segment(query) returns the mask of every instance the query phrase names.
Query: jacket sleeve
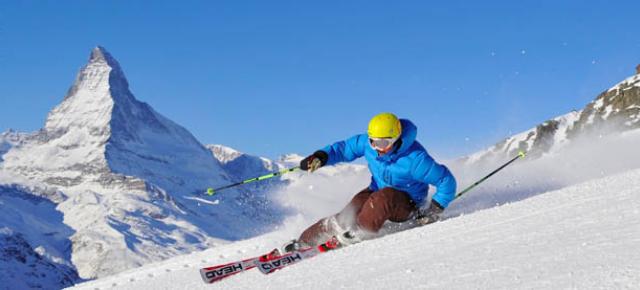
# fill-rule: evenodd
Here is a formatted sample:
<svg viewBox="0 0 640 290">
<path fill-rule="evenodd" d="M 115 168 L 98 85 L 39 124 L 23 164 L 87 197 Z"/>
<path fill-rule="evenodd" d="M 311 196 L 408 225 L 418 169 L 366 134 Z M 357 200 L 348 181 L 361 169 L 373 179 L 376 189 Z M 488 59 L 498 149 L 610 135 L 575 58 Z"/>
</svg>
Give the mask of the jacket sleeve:
<svg viewBox="0 0 640 290">
<path fill-rule="evenodd" d="M 454 177 L 447 167 L 437 163 L 433 159 L 427 152 L 419 155 L 413 163 L 412 170 L 413 177 L 417 180 L 435 186 L 437 189 L 432 198 L 435 201 L 444 208 L 446 208 L 450 202 L 455 199 L 457 185 Z"/>
<path fill-rule="evenodd" d="M 364 156 L 365 149 L 368 144 L 368 138 L 366 134 L 361 134 L 352 137 L 346 140 L 337 142 L 322 149 L 322 150 L 328 154 L 328 158 L 327 165 L 331 165 L 342 162 L 349 162 L 354 160 L 360 157 Z"/>
</svg>

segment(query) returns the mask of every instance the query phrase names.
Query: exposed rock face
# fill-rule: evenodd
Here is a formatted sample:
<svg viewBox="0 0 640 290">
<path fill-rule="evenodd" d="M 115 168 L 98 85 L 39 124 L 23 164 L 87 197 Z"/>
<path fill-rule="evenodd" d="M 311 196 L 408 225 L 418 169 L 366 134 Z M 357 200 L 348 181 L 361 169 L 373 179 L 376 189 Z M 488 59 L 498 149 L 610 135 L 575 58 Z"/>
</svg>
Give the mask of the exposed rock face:
<svg viewBox="0 0 640 290">
<path fill-rule="evenodd" d="M 527 151 L 531 157 L 536 158 L 548 153 L 556 151 L 582 136 L 600 136 L 610 134 L 614 134 L 625 131 L 640 128 L 640 73 L 630 77 L 602 93 L 580 111 L 574 111 L 547 121 L 529 130 L 505 139 L 487 150 L 468 156 L 464 160 L 468 162 L 497 161 L 508 159 L 521 150 Z"/>
<path fill-rule="evenodd" d="M 618 84 L 610 89 L 600 94 L 595 100 L 590 103 L 583 109 L 580 117 L 569 136 L 576 136 L 586 131 L 616 132 L 633 129 L 640 127 L 640 75 L 635 75 Z"/>
</svg>

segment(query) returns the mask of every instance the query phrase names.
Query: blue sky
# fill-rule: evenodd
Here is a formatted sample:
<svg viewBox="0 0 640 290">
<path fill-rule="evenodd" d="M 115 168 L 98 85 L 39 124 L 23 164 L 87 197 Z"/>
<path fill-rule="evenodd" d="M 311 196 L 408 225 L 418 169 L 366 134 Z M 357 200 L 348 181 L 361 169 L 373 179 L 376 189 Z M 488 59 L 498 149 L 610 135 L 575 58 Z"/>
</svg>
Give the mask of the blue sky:
<svg viewBox="0 0 640 290">
<path fill-rule="evenodd" d="M 418 138 L 435 157 L 449 158 L 463 155 L 488 146 L 511 134 L 527 129 L 547 119 L 582 107 L 602 91 L 634 73 L 634 68 L 640 61 L 640 39 L 636 22 L 640 1 L 473 1 L 358 1 L 3 1 L 0 5 L 0 130 L 34 131 L 42 127 L 48 111 L 60 102 L 94 46 L 103 45 L 121 63 L 136 97 L 191 131 L 201 142 L 224 144 L 248 153 L 270 157 L 291 152 L 307 154 L 324 145 L 365 131 L 368 119 L 378 112 L 390 111 L 414 121 L 419 129 Z"/>
</svg>

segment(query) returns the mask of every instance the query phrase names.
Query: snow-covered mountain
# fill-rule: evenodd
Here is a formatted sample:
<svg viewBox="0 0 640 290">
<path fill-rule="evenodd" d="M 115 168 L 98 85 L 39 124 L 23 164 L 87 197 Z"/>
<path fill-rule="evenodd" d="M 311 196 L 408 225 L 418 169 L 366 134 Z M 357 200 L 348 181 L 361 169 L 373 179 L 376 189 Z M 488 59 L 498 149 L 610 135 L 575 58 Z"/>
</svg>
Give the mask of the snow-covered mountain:
<svg viewBox="0 0 640 290">
<path fill-rule="evenodd" d="M 261 289 L 267 287 L 277 289 L 633 289 L 640 285 L 640 251 L 636 251 L 640 233 L 640 171 L 634 170 L 617 175 L 605 177 L 541 195 L 519 202 L 448 219 L 431 225 L 385 236 L 321 255 L 266 276 L 255 270 L 234 276 L 213 285 L 204 284 L 198 272 L 199 268 L 233 261 L 265 253 L 282 242 L 282 233 L 276 232 L 263 236 L 145 266 L 110 277 L 78 285 L 72 289 L 173 289 L 177 288 L 194 289 Z"/>
<path fill-rule="evenodd" d="M 170 191 L 198 190 L 217 183 L 221 184 L 227 181 L 219 164 L 208 152 L 188 131 L 154 111 L 148 104 L 137 101 L 130 92 L 128 83 L 117 61 L 102 48 L 93 49 L 88 63 L 81 71 L 62 103 L 50 112 L 44 129 L 32 138 L 35 142 L 30 142 L 6 154 L 4 167 L 25 176 L 44 171 L 51 174 L 47 179 L 48 184 L 72 186 L 92 179 L 104 185 L 113 185 L 111 173 L 138 177 Z M 130 187 L 144 188 L 134 181 L 129 183 Z M 55 175 L 62 171 L 66 176 Z M 20 166 L 26 163 L 36 166 Z M 68 173 L 78 173 L 72 177 Z M 27 151 L 31 154 L 19 154 Z"/>
<path fill-rule="evenodd" d="M 594 137 L 600 138 L 604 135 L 609 135 L 640 128 L 640 70 L 636 70 L 636 74 L 622 81 L 599 95 L 581 110 L 573 111 L 561 116 L 548 120 L 533 128 L 505 139 L 488 149 L 466 157 L 467 164 L 487 161 L 508 159 L 521 150 L 528 151 L 531 158 L 537 158 L 549 153 L 556 151 L 581 138 Z"/>
<path fill-rule="evenodd" d="M 257 197 L 249 197 L 233 188 L 212 199 L 202 196 L 206 188 L 227 185 L 232 179 L 216 158 L 185 129 L 156 112 L 147 104 L 136 100 L 118 62 L 102 47 L 96 47 L 62 102 L 49 113 L 44 128 L 32 134 L 4 133 L 0 139 L 0 183 L 9 186 L 18 185 L 26 191 L 54 202 L 57 210 L 63 214 L 63 222 L 74 232 L 67 237 L 70 247 L 64 255 L 70 257 L 69 264 L 75 266 L 80 277 L 89 278 L 105 276 L 150 262 L 218 245 L 227 241 L 250 237 L 268 230 L 281 216 L 278 207 Z M 6 230 L 14 235 L 24 235 L 22 227 L 17 224 Z M 45 214 L 35 219 L 47 219 Z"/>
<path fill-rule="evenodd" d="M 27 138 L 27 134 L 14 131 L 10 129 L 6 132 L 0 133 L 0 162 L 3 162 L 2 156 L 11 148 L 19 144 L 26 138 Z"/>
<path fill-rule="evenodd" d="M 213 153 L 213 155 L 221 164 L 223 168 L 236 183 L 248 179 L 253 178 L 273 172 L 283 170 L 287 165 L 281 162 L 276 162 L 269 159 L 240 152 L 232 148 L 222 145 L 214 144 L 205 146 Z M 251 192 L 252 195 L 265 193 L 277 186 L 281 186 L 286 185 L 281 179 L 275 178 L 256 183 L 251 183 L 243 185 L 239 190 L 246 192 Z"/>
<path fill-rule="evenodd" d="M 79 278 L 75 267 L 68 262 L 71 244 L 69 237 L 73 234 L 73 230 L 64 224 L 62 213 L 55 209 L 55 204 L 48 199 L 39 197 L 16 186 L 0 186 L 0 240 L 0 289 L 9 289 L 58 288 L 73 285 Z"/>
<path fill-rule="evenodd" d="M 206 146 L 212 153 L 215 158 L 220 162 L 227 173 L 234 177 L 241 180 L 276 171 L 284 169 L 284 163 L 275 162 L 269 159 L 240 152 L 232 148 L 223 145 L 213 144 Z"/>
</svg>

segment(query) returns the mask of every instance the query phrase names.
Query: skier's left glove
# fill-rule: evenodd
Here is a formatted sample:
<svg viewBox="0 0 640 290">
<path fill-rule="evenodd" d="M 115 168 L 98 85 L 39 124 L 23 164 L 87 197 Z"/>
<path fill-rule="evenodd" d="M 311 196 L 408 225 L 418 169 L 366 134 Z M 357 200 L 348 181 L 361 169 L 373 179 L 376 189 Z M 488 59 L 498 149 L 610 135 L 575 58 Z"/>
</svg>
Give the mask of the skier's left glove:
<svg viewBox="0 0 640 290">
<path fill-rule="evenodd" d="M 433 223 L 440 220 L 442 212 L 444 211 L 444 208 L 433 199 L 430 205 L 427 209 L 419 209 L 418 213 L 415 218 L 417 223 L 420 225 L 425 225 Z"/>
<path fill-rule="evenodd" d="M 300 167 L 301 169 L 309 172 L 313 172 L 326 164 L 328 160 L 328 154 L 322 150 L 318 150 L 313 154 L 303 159 L 300 163 Z"/>
</svg>

